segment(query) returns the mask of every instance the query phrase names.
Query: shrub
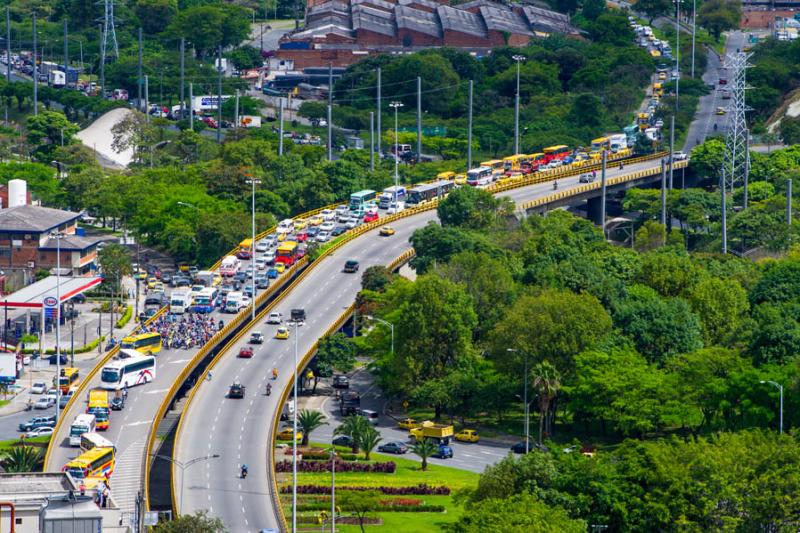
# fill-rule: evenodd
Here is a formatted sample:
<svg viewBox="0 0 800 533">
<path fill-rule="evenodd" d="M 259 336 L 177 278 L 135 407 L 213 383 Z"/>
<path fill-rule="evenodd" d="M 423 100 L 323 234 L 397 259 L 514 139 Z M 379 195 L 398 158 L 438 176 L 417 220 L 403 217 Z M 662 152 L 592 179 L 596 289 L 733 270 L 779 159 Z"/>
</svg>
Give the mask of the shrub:
<svg viewBox="0 0 800 533">
<path fill-rule="evenodd" d="M 394 473 L 396 469 L 396 464 L 390 461 L 388 462 L 365 463 L 345 462 L 337 463 L 336 472 L 357 472 L 380 473 Z M 302 460 L 297 463 L 298 472 L 327 472 L 329 468 L 327 462 Z M 287 460 L 276 462 L 276 472 L 292 472 L 292 462 Z"/>
<path fill-rule="evenodd" d="M 386 495 L 450 495 L 450 488 L 446 486 L 431 486 L 424 483 L 412 486 L 379 486 L 375 487 L 359 486 L 338 486 L 336 491 L 378 491 Z M 297 490 L 299 494 L 330 494 L 331 487 L 327 485 L 298 485 Z M 281 493 L 288 494 L 292 492 L 291 485 L 285 485 L 280 488 Z"/>
<path fill-rule="evenodd" d="M 130 320 L 132 316 L 133 310 L 132 306 L 127 306 L 120 319 L 116 323 L 115 327 L 120 328 L 124 327 Z"/>
<path fill-rule="evenodd" d="M 386 506 L 418 506 L 424 504 L 423 500 L 416 498 L 396 498 L 390 499 L 380 500 L 380 504 Z"/>
<path fill-rule="evenodd" d="M 390 512 L 425 512 L 438 513 L 446 511 L 443 505 L 424 505 L 395 506 L 391 506 Z M 330 509 L 330 502 L 323 503 L 298 503 L 297 507 L 298 512 L 319 511 L 325 511 Z M 360 509 L 366 512 L 374 512 L 387 511 L 387 507 L 381 503 L 377 503 L 373 506 L 369 506 L 369 509 Z M 346 506 L 342 506 L 342 511 L 347 511 Z"/>
</svg>

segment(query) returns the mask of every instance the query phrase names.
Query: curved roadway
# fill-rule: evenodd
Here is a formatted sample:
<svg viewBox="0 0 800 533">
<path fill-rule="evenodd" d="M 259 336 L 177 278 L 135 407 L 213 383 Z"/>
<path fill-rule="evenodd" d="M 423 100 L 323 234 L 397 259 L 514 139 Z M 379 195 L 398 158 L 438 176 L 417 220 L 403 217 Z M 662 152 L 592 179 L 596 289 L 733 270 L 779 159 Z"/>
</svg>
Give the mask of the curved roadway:
<svg viewBox="0 0 800 533">
<path fill-rule="evenodd" d="M 251 331 L 261 331 L 266 337 L 265 344 L 256 347 L 253 359 L 237 359 L 239 348 L 247 343 L 248 333 L 220 359 L 213 372 L 213 380 L 201 382 L 190 404 L 186 407 L 175 445 L 174 458 L 183 463 L 197 457 L 218 454 L 220 458 L 191 466 L 184 474 L 173 467 L 173 487 L 183 487 L 183 495 L 176 491 L 177 511 L 182 514 L 204 509 L 222 519 L 229 531 L 243 532 L 282 527 L 270 494 L 272 483 L 268 460 L 272 422 L 282 409 L 278 404 L 280 392 L 292 381 L 295 339 L 274 340 L 275 326 L 259 322 Z M 284 296 L 275 309 L 287 317 L 291 308 L 306 308 L 307 322 L 298 331 L 298 358 L 303 356 L 353 301 L 360 288 L 361 274 L 346 274 L 341 271 L 346 259 L 358 259 L 362 270 L 372 265 L 386 265 L 410 247 L 408 240 L 414 230 L 436 219 L 436 211 L 432 210 L 391 223 L 397 233 L 390 237 L 379 237 L 377 230 L 369 232 L 347 244 L 319 262 L 303 281 Z M 518 204 L 553 193 L 552 183 L 548 182 L 499 193 Z M 624 171 L 609 167 L 607 177 L 660 166 L 658 159 L 625 166 Z M 248 388 L 244 400 L 226 398 L 230 384 L 237 379 Z M 559 178 L 559 192 L 579 186 L 578 176 Z M 249 474 L 246 480 L 238 478 L 241 463 L 248 464 Z M 265 396 L 266 382 L 273 382 L 273 395 Z M 279 369 L 278 381 L 270 380 L 273 365 Z"/>
</svg>

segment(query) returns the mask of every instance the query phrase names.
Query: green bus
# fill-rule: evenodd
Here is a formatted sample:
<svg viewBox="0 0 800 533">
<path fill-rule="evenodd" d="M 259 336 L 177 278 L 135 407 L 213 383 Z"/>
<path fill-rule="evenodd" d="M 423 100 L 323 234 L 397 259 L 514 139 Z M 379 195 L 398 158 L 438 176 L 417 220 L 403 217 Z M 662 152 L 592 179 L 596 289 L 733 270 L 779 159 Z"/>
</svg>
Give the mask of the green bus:
<svg viewBox="0 0 800 533">
<path fill-rule="evenodd" d="M 351 194 L 349 206 L 350 211 L 362 211 L 365 209 L 366 203 L 375 200 L 377 195 L 376 191 L 372 190 L 363 190 L 356 193 Z"/>
</svg>

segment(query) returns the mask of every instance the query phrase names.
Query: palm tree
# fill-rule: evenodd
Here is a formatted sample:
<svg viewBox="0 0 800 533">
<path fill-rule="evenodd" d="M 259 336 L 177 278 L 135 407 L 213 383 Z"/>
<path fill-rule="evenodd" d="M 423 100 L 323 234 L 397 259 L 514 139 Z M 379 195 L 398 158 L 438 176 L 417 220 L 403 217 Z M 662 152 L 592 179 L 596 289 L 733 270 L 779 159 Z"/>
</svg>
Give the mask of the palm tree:
<svg viewBox="0 0 800 533">
<path fill-rule="evenodd" d="M 543 432 L 545 419 L 549 416 L 550 405 L 560 389 L 561 385 L 560 381 L 561 377 L 556 368 L 549 361 L 542 361 L 533 367 L 531 373 L 533 378 L 532 385 L 538 396 L 539 410 L 539 443 L 541 446 L 543 439 Z"/>
<path fill-rule="evenodd" d="M 309 442 L 311 432 L 317 429 L 323 425 L 327 425 L 324 415 L 320 412 L 315 410 L 303 409 L 298 416 L 298 424 L 302 430 L 303 434 L 301 445 L 306 446 Z"/>
<path fill-rule="evenodd" d="M 370 454 L 382 439 L 381 440 L 380 433 L 371 425 L 367 425 L 359 435 L 358 438 L 358 446 L 365 454 L 365 460 L 369 460 Z"/>
<path fill-rule="evenodd" d="M 412 444 L 410 448 L 411 452 L 420 457 L 422 462 L 421 465 L 421 470 L 426 471 L 428 464 L 427 459 L 437 452 L 438 448 L 437 443 L 430 439 L 423 438 L 422 440 Z"/>
<path fill-rule="evenodd" d="M 357 454 L 360 444 L 360 437 L 364 432 L 366 427 L 369 427 L 369 423 L 365 417 L 356 415 L 350 415 L 344 419 L 344 422 L 334 430 L 334 435 L 345 435 L 351 437 L 352 441 L 352 452 Z"/>
<path fill-rule="evenodd" d="M 3 462 L 3 466 L 6 472 L 10 473 L 31 472 L 37 470 L 41 463 L 42 457 L 40 449 L 30 446 L 13 446 L 6 456 Z"/>
</svg>

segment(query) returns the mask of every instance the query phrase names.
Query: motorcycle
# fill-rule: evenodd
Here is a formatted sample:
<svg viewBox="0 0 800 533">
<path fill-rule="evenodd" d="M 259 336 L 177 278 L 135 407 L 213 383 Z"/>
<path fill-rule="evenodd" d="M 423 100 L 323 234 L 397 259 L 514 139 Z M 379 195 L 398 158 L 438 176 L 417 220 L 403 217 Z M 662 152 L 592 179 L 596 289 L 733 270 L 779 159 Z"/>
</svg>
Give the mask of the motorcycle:
<svg viewBox="0 0 800 533">
<path fill-rule="evenodd" d="M 266 389 L 266 395 L 269 396 L 271 395 L 271 388 L 272 388 L 270 384 L 267 384 Z"/>
<path fill-rule="evenodd" d="M 241 477 L 242 479 L 246 479 L 248 471 L 246 467 L 242 467 L 241 472 Z"/>
</svg>

